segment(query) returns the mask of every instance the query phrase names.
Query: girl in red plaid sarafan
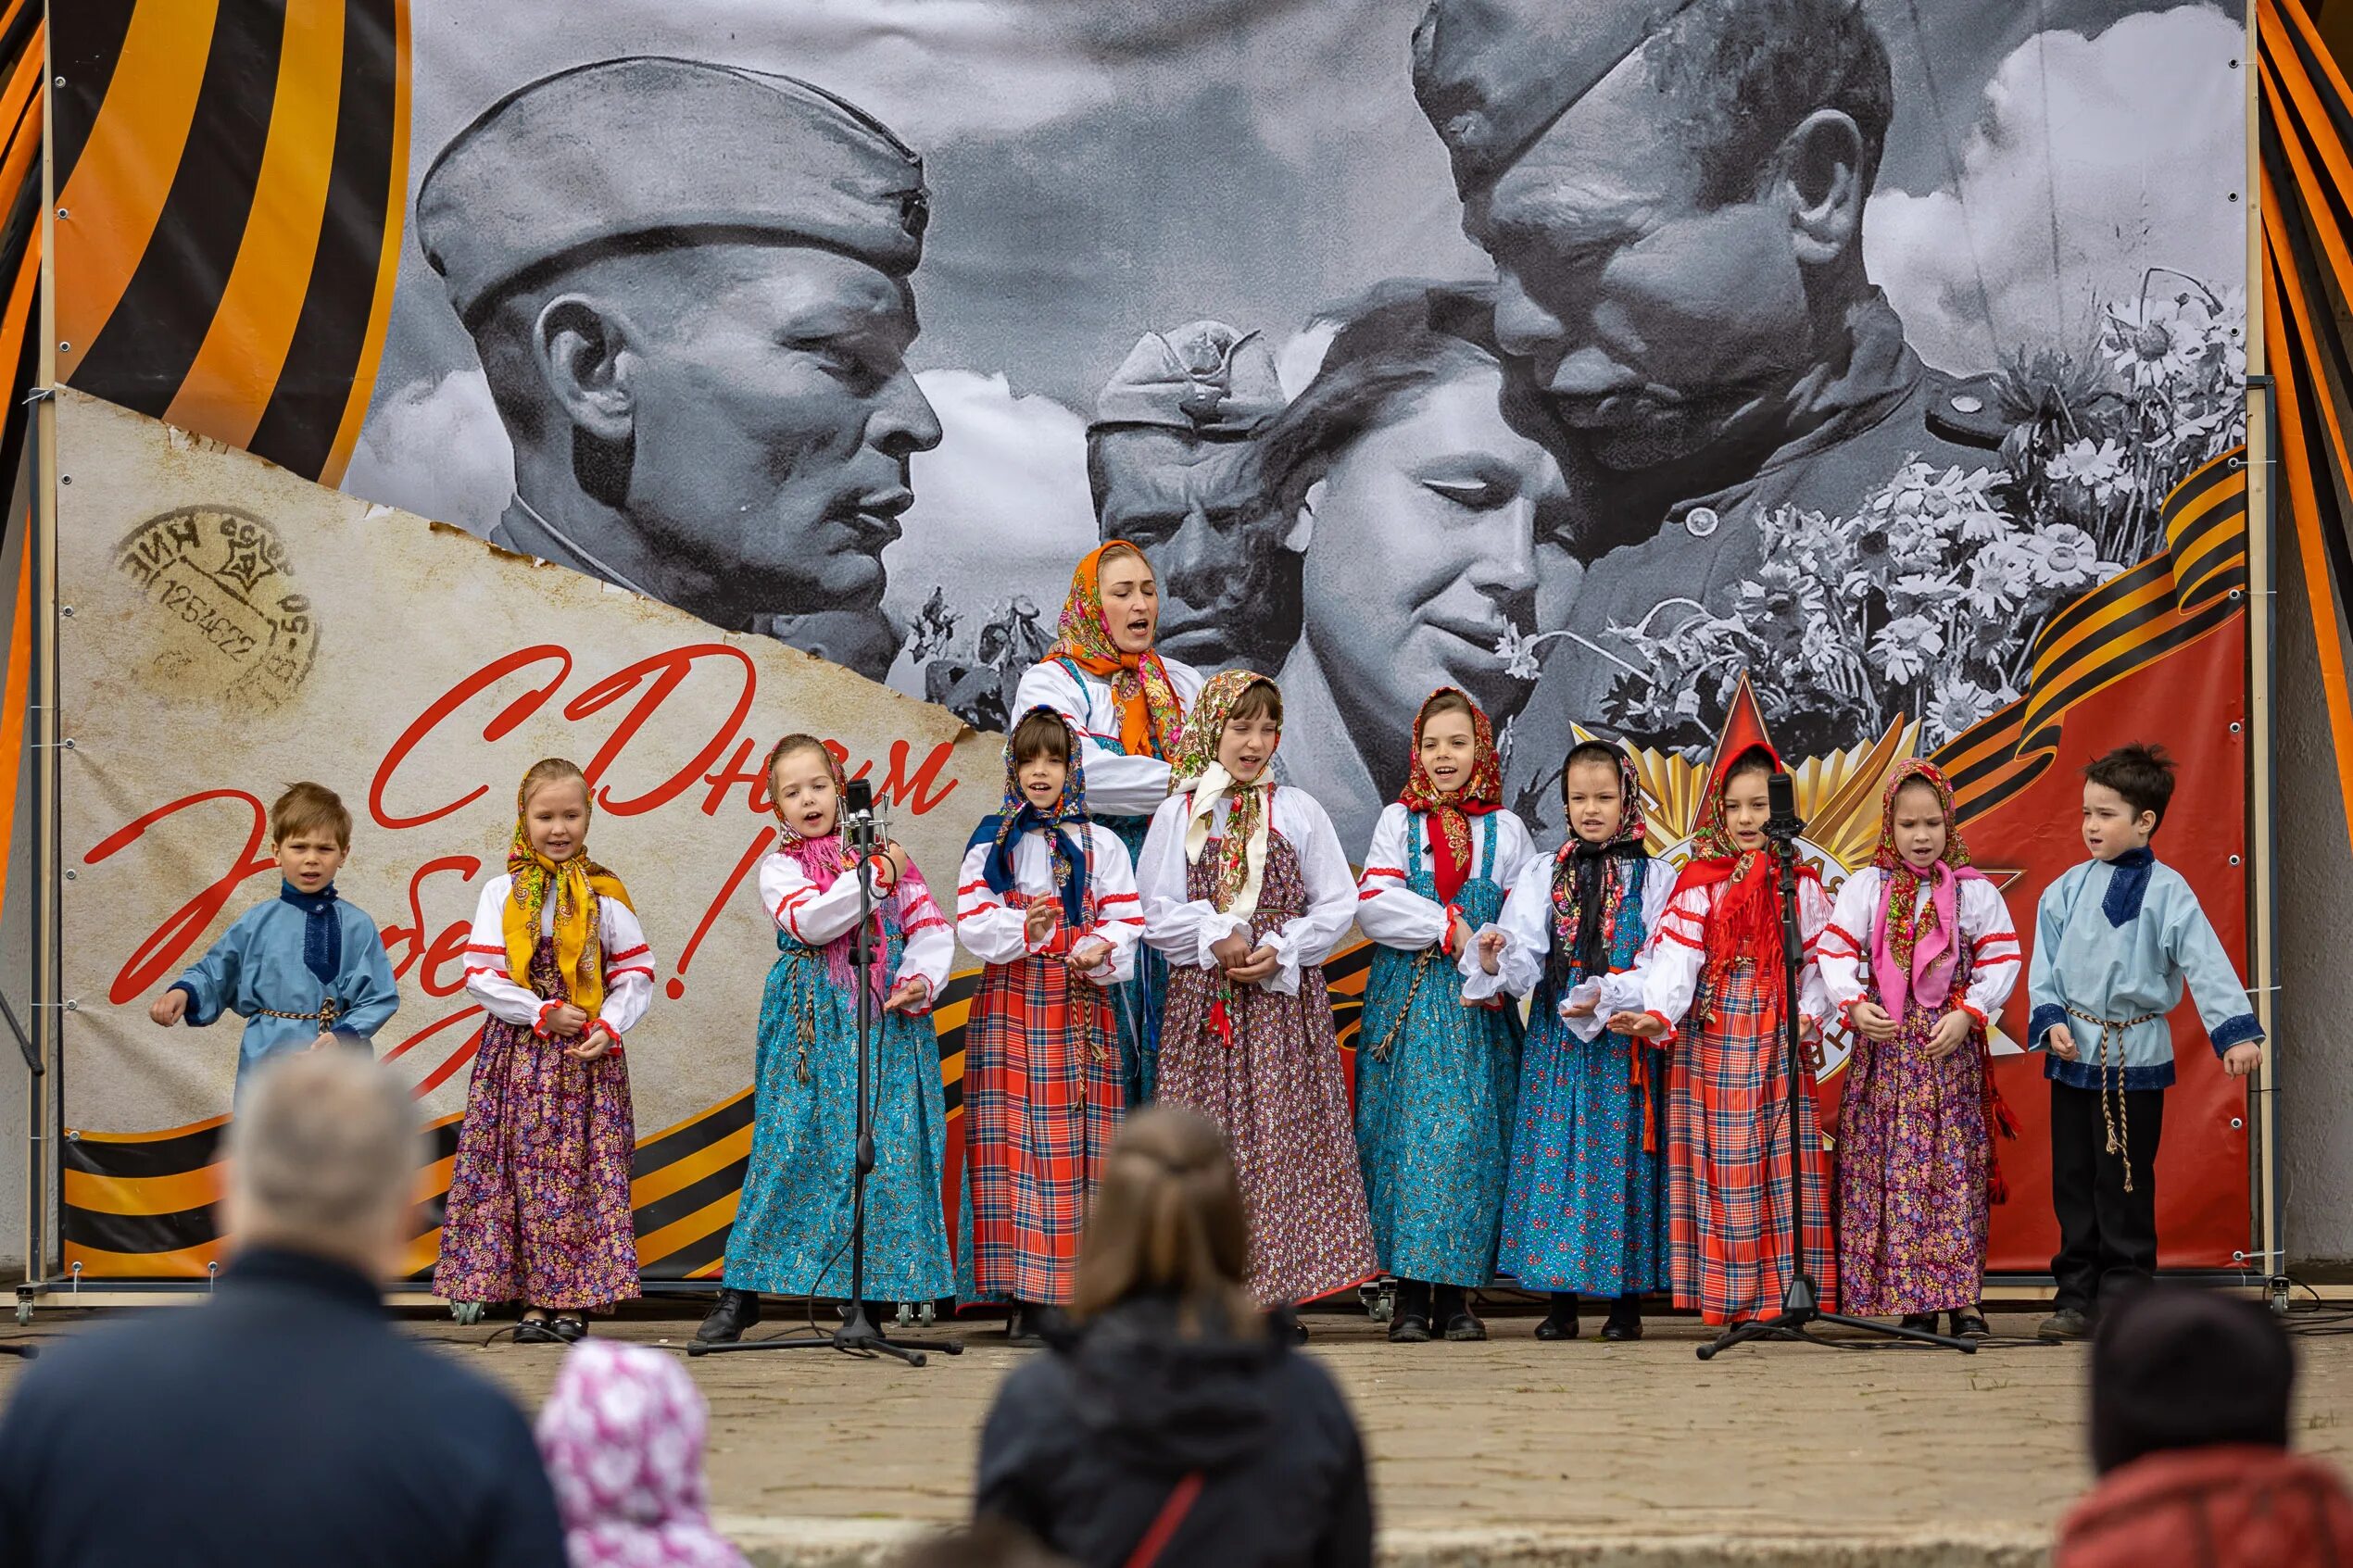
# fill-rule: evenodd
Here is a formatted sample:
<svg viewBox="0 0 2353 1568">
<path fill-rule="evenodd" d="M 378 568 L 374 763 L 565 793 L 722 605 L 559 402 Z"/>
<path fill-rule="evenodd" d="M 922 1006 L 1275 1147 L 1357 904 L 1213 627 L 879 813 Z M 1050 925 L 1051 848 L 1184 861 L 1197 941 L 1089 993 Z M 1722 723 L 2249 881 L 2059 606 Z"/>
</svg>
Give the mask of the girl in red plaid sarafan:
<svg viewBox="0 0 2353 1568">
<path fill-rule="evenodd" d="M 1667 1272 L 1676 1305 L 1719 1325 L 1777 1312 L 1791 1277 L 1788 1060 L 1783 1033 L 1784 1007 L 1798 1007 L 1806 1044 L 1795 1132 L 1803 1175 L 1804 1261 L 1827 1308 L 1836 1300 L 1829 1168 L 1812 1089 L 1819 1060 L 1818 1022 L 1829 1010 L 1815 952 L 1830 915 L 1830 898 L 1817 872 L 1801 865 L 1796 887 L 1804 945 L 1799 997 L 1785 998 L 1778 853 L 1763 833 L 1769 812 L 1768 780 L 1780 763 L 1768 746 L 1727 746 L 1704 801 L 1691 855 L 1655 934 L 1638 964 L 1642 1010 L 1615 1013 L 1606 1026 L 1616 1034 L 1673 1040 L 1667 1098 Z"/>
<path fill-rule="evenodd" d="M 1013 1302 L 1007 1336 L 1017 1343 L 1037 1343 L 1037 1311 L 1069 1301 L 1081 1229 L 1108 1149 L 1126 1107 L 1113 989 L 1130 979 L 1143 926 L 1131 858 L 1113 829 L 1090 822 L 1076 736 L 1063 714 L 1042 704 L 1023 716 L 1006 743 L 1006 786 L 1001 809 L 980 822 L 969 842 L 958 880 L 957 934 L 986 968 L 967 1022 L 963 1085 L 965 1135 L 965 1298 Z"/>
</svg>

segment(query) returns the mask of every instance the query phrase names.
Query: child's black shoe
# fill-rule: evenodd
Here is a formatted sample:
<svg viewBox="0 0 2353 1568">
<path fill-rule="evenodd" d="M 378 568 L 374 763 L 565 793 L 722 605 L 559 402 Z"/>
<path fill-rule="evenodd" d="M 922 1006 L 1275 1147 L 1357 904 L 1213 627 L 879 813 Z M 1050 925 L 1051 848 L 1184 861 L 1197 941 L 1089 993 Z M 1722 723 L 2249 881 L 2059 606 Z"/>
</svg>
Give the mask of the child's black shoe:
<svg viewBox="0 0 2353 1568">
<path fill-rule="evenodd" d="M 696 1331 L 695 1342 L 704 1344 L 733 1343 L 760 1320 L 761 1300 L 755 1292 L 724 1287 L 714 1305 Z"/>
</svg>

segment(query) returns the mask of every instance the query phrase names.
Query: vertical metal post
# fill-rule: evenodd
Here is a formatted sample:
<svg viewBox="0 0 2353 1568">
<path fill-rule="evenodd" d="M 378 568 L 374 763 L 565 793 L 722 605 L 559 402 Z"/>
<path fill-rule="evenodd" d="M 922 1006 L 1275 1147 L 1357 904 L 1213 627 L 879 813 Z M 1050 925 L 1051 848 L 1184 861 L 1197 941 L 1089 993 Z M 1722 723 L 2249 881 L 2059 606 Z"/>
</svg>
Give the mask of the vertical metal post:
<svg viewBox="0 0 2353 1568">
<path fill-rule="evenodd" d="M 31 468 L 30 584 L 31 589 L 30 724 L 31 816 L 31 1035 L 43 1071 L 32 1076 L 28 1091 L 26 1286 L 38 1289 L 51 1273 L 52 1185 L 60 1180 L 57 1120 L 61 1111 L 58 1067 L 63 1000 L 58 925 L 61 909 L 57 797 L 57 490 L 56 400 L 45 393 L 56 382 L 56 171 L 46 153 L 55 146 L 54 98 L 49 87 L 57 69 L 53 29 L 44 31 L 42 252 L 43 279 L 38 308 L 39 383 L 26 440 Z"/>
<path fill-rule="evenodd" d="M 2277 554 L 2275 485 L 2279 441 L 2274 385 L 2266 365 L 2261 211 L 2260 104 L 2258 39 L 2259 5 L 2249 0 L 2244 56 L 2246 153 L 2244 209 L 2246 226 L 2247 535 L 2247 836 L 2250 987 L 2254 1010 L 2271 1046 L 2267 1063 L 2248 1084 L 2251 1236 L 2246 1273 L 2266 1280 L 2284 1279 L 2286 1268 L 2280 1212 L 2275 1107 L 2280 1043 L 2276 1031 L 2276 824 L 2273 744 L 2277 698 L 2276 621 Z"/>
</svg>

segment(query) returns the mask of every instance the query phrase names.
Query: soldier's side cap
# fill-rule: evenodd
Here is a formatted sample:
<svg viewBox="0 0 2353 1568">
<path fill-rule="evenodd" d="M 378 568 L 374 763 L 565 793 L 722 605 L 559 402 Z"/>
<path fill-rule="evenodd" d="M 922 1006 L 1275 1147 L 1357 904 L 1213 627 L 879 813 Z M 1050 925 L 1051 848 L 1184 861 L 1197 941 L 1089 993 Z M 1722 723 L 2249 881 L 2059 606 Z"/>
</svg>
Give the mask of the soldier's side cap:
<svg viewBox="0 0 2353 1568">
<path fill-rule="evenodd" d="M 1218 320 L 1200 320 L 1164 332 L 1148 332 L 1138 342 L 1100 393 L 1090 430 L 1137 426 L 1174 429 L 1207 438 L 1235 439 L 1253 433 L 1281 411 L 1286 405 L 1273 346 L 1257 332 L 1243 332 Z"/>
<path fill-rule="evenodd" d="M 414 212 L 419 243 L 464 320 L 519 276 L 635 236 L 669 232 L 756 234 L 833 248 L 902 278 L 917 266 L 928 209 L 920 157 L 876 119 L 841 98 L 798 79 L 701 61 L 631 56 L 569 69 L 529 82 L 490 107 L 444 146 L 420 185 Z"/>
<path fill-rule="evenodd" d="M 1563 114 L 1696 0 L 1431 0 L 1413 38 L 1413 85 L 1419 107 L 1447 145 L 1459 194 L 1466 199 L 1489 190 Z"/>
</svg>

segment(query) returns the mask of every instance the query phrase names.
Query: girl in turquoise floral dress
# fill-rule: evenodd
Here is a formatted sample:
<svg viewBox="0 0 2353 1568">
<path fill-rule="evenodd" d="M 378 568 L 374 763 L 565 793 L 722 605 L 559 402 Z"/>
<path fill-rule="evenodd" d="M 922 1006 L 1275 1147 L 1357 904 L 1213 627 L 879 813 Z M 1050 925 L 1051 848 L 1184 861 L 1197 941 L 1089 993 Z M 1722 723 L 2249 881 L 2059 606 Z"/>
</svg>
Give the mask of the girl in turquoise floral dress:
<svg viewBox="0 0 2353 1568">
<path fill-rule="evenodd" d="M 1400 1282 L 1388 1337 L 1394 1343 L 1486 1338 L 1465 1294 L 1492 1278 L 1511 1135 L 1520 1032 L 1517 1012 L 1496 997 L 1466 1001 L 1455 967 L 1470 951 L 1474 930 L 1492 923 L 1536 850 L 1525 825 L 1501 804 L 1500 767 L 1487 718 L 1465 693 L 1450 686 L 1434 693 L 1416 714 L 1407 786 L 1378 818 L 1359 886 L 1358 924 L 1376 945 L 1358 1039 L 1356 1134 L 1378 1260 Z"/>
<path fill-rule="evenodd" d="M 1552 1310 L 1536 1332 L 1540 1340 L 1575 1339 L 1579 1294 L 1611 1300 L 1604 1339 L 1641 1338 L 1640 1297 L 1665 1287 L 1663 1239 L 1665 1050 L 1649 1043 L 1604 1031 L 1600 1020 L 1638 1003 L 1628 973 L 1673 895 L 1675 868 L 1648 855 L 1639 781 L 1631 757 L 1619 747 L 1588 741 L 1569 751 L 1561 779 L 1571 836 L 1553 859 L 1518 880 L 1496 929 L 1479 934 L 1465 995 L 1534 994 L 1520 1083 L 1498 1267 L 1524 1288 L 1551 1293 Z"/>
</svg>

